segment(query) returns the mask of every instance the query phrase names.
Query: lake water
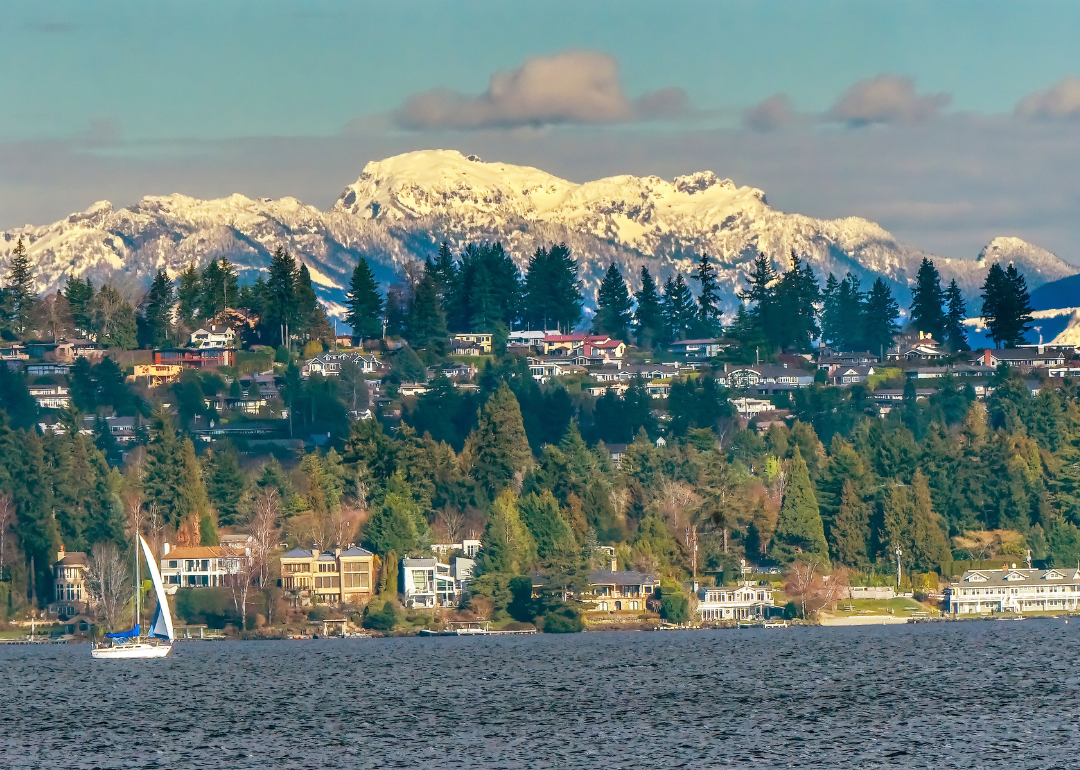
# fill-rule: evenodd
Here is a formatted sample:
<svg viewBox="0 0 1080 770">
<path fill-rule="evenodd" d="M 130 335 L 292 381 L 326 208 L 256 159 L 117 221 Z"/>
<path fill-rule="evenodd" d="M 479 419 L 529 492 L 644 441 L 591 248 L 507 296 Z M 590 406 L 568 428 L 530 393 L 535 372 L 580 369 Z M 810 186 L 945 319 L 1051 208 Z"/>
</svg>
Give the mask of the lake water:
<svg viewBox="0 0 1080 770">
<path fill-rule="evenodd" d="M 180 643 L 168 660 L 92 661 L 88 646 L 0 647 L 0 768 L 667 768 L 1077 768 L 1080 760 L 1080 621 L 1042 620 L 847 628 L 814 628 L 651 633 L 599 633 L 569 636 Z"/>
</svg>

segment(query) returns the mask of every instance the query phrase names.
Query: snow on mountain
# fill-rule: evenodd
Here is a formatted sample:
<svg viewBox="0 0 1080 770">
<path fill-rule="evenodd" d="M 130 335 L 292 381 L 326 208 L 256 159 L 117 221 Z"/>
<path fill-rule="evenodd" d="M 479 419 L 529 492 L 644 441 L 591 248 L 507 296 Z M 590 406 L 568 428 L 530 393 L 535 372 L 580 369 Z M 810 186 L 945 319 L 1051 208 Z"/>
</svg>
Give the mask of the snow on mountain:
<svg viewBox="0 0 1080 770">
<path fill-rule="evenodd" d="M 1066 346 L 1075 346 L 1080 345 L 1080 308 L 1075 308 L 1070 316 L 1068 324 L 1056 337 L 1054 337 L 1051 344 Z"/>
<path fill-rule="evenodd" d="M 357 257 L 367 256 L 380 280 L 391 280 L 404 261 L 430 256 L 444 238 L 457 249 L 474 240 L 500 240 L 523 266 L 537 247 L 565 241 L 580 259 L 587 296 L 594 292 L 609 262 L 618 261 L 633 284 L 643 263 L 661 280 L 676 270 L 689 275 L 696 255 L 706 251 L 716 260 L 729 310 L 757 252 L 770 253 L 778 270 L 788 268 L 792 252 L 809 261 L 822 280 L 830 271 L 840 276 L 850 270 L 868 281 L 881 274 L 905 297 L 924 252 L 902 244 L 877 224 L 858 218 L 821 220 L 771 209 L 762 190 L 738 186 L 707 171 L 666 180 L 655 177 L 615 176 L 578 185 L 530 167 L 491 163 L 453 151 L 434 150 L 409 153 L 367 164 L 357 182 L 347 187 L 326 213 L 292 198 L 255 200 L 239 195 L 208 202 L 179 195 L 148 197 L 120 210 L 105 201 L 50 225 L 9 230 L 0 237 L 0 260 L 6 260 L 18 237 L 24 237 L 43 289 L 55 289 L 69 272 L 121 283 L 136 292 L 162 267 L 174 275 L 192 260 L 199 266 L 222 255 L 238 265 L 243 279 L 253 278 L 280 246 L 307 263 L 318 289 L 327 302 L 340 302 Z M 1024 271 L 1032 288 L 1080 271 L 1044 250 L 1014 238 L 996 238 L 973 260 L 934 258 L 946 282 L 954 277 L 970 297 L 977 293 L 990 263 L 1012 260 Z"/>
</svg>

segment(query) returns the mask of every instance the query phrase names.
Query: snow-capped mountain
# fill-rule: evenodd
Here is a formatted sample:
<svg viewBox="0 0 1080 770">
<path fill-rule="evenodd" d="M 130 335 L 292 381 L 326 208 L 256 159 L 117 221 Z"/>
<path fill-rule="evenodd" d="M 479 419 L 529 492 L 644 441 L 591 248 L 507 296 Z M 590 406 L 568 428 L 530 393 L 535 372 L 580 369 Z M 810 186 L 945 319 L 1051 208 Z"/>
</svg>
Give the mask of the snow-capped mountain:
<svg viewBox="0 0 1080 770">
<path fill-rule="evenodd" d="M 239 195 L 209 202 L 180 195 L 149 197 L 120 210 L 105 201 L 48 226 L 15 228 L 0 236 L 0 261 L 6 261 L 18 238 L 23 237 L 45 291 L 61 285 L 68 273 L 126 284 L 133 292 L 146 285 L 160 267 L 174 274 L 192 260 L 198 265 L 223 256 L 238 265 L 243 281 L 265 268 L 274 249 L 283 247 L 307 263 L 318 289 L 331 306 L 340 302 L 357 257 L 366 255 L 381 280 L 391 280 L 405 261 L 432 255 L 444 238 L 458 249 L 471 240 L 500 240 L 522 266 L 537 247 L 565 241 L 580 259 L 582 279 L 590 299 L 610 261 L 618 261 L 633 284 L 642 263 L 662 279 L 676 270 L 689 275 L 696 255 L 706 251 L 717 262 L 729 310 L 757 252 L 771 254 L 778 269 L 787 269 L 792 252 L 809 261 L 820 277 L 852 271 L 865 279 L 883 276 L 905 297 L 924 252 L 900 243 L 877 224 L 858 218 L 821 220 L 771 209 L 763 192 L 705 172 L 674 178 L 616 176 L 578 185 L 533 168 L 488 162 L 450 150 L 413 152 L 368 164 L 355 184 L 348 186 L 328 212 L 290 198 L 253 200 Z M 975 260 L 933 258 L 946 282 L 954 277 L 969 296 L 976 294 L 991 262 L 1014 261 L 1033 287 L 1080 272 L 1049 252 L 1014 238 L 995 238 Z"/>
</svg>

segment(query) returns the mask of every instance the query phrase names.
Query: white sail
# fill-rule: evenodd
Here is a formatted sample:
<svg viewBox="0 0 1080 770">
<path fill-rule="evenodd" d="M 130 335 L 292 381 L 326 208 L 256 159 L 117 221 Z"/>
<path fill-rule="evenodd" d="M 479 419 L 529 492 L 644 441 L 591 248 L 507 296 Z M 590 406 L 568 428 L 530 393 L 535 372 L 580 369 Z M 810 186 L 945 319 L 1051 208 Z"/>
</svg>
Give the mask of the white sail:
<svg viewBox="0 0 1080 770">
<path fill-rule="evenodd" d="M 157 565 L 151 550 L 144 538 L 140 534 L 139 538 L 144 556 L 145 556 L 157 599 L 158 608 L 153 621 L 149 630 L 150 636 L 165 639 L 171 642 L 175 640 L 170 611 L 162 579 Z"/>
</svg>

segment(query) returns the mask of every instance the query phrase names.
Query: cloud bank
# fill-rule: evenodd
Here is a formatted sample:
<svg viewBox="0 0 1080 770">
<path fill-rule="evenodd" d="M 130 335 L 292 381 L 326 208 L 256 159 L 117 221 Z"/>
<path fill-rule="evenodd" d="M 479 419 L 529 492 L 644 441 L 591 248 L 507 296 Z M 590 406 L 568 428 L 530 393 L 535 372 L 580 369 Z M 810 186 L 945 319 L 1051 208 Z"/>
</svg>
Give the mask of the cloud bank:
<svg viewBox="0 0 1080 770">
<path fill-rule="evenodd" d="M 916 94 L 913 79 L 894 75 L 885 74 L 856 83 L 845 92 L 826 114 L 825 118 L 830 121 L 856 126 L 875 124 L 914 124 L 934 118 L 950 103 L 951 97 L 944 93 L 921 95 Z"/>
<path fill-rule="evenodd" d="M 635 101 L 627 98 L 619 79 L 617 61 L 609 55 L 592 51 L 570 50 L 547 57 L 531 57 L 516 69 L 498 72 L 491 76 L 487 91 L 473 97 L 448 89 L 435 89 L 410 97 L 394 115 L 394 122 L 400 127 L 414 130 L 508 128 L 564 124 L 606 124 L 676 116 L 688 110 L 688 100 L 683 89 L 673 87 L 647 93 Z"/>
<path fill-rule="evenodd" d="M 790 100 L 785 94 L 776 94 L 766 99 L 743 113 L 742 122 L 744 127 L 757 132 L 768 132 L 786 128 L 793 124 L 795 116 Z"/>
<path fill-rule="evenodd" d="M 1033 120 L 1050 120 L 1073 119 L 1080 117 L 1080 77 L 1070 76 L 1062 79 L 1046 90 L 1036 92 L 1022 99 L 1015 111 L 1017 116 Z"/>
</svg>

